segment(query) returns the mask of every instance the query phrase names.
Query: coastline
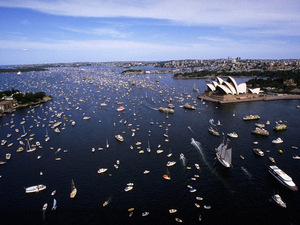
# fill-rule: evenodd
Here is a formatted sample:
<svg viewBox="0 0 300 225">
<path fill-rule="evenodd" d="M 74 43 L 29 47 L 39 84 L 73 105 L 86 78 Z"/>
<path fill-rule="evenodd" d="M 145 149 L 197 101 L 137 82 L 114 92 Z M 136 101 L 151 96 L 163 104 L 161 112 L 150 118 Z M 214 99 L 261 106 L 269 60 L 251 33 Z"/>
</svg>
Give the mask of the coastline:
<svg viewBox="0 0 300 225">
<path fill-rule="evenodd" d="M 300 100 L 300 95 L 294 95 L 286 94 L 277 96 L 273 95 L 266 95 L 254 97 L 247 97 L 240 99 L 233 98 L 231 99 L 223 100 L 219 98 L 213 97 L 208 96 L 204 94 L 199 94 L 197 97 L 198 99 L 206 101 L 218 103 L 222 104 L 235 103 L 244 102 L 263 101 L 267 101 L 286 100 Z"/>
<path fill-rule="evenodd" d="M 45 96 L 43 99 L 37 102 L 32 102 L 24 104 L 19 104 L 14 108 L 16 109 L 28 107 L 35 105 L 36 105 L 47 102 L 52 100 L 54 98 L 51 96 Z"/>
</svg>

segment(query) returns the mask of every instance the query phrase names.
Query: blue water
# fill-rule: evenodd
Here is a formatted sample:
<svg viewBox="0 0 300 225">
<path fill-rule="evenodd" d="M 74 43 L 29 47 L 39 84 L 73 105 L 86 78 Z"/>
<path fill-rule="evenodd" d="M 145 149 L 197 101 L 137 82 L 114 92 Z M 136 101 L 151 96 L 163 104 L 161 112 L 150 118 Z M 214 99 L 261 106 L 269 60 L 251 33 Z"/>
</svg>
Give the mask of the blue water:
<svg viewBox="0 0 300 225">
<path fill-rule="evenodd" d="M 201 214 L 203 224 L 299 224 L 300 197 L 298 192 L 292 192 L 275 180 L 268 172 L 269 156 L 273 156 L 278 166 L 293 178 L 294 182 L 300 187 L 300 162 L 291 157 L 300 153 L 290 146 L 300 146 L 299 131 L 299 111 L 296 107 L 300 102 L 296 100 L 253 102 L 223 105 L 199 101 L 192 89 L 195 84 L 201 93 L 206 89 L 205 80 L 173 80 L 172 74 L 128 75 L 119 75 L 123 68 L 116 68 L 104 67 L 52 68 L 47 72 L 24 73 L 20 76 L 13 74 L 0 74 L 0 90 L 14 88 L 26 92 L 44 91 L 54 97 L 52 101 L 35 107 L 20 109 L 12 114 L 7 114 L 0 119 L 1 130 L 0 139 L 9 140 L 5 146 L 0 146 L 0 160 L 4 161 L 6 153 L 10 152 L 13 158 L 5 164 L 0 166 L 0 212 L 1 224 L 171 224 L 176 224 L 175 217 L 181 218 L 184 224 L 196 224 Z M 221 121 L 222 125 L 217 127 L 221 133 L 238 132 L 239 138 L 230 140 L 229 146 L 233 148 L 233 168 L 223 168 L 215 158 L 215 148 L 222 142 L 222 137 L 214 137 L 208 131 L 210 118 Z M 24 128 L 19 124 L 24 118 L 26 122 L 24 126 L 29 135 L 35 134 L 31 143 L 40 142 L 43 147 L 31 153 L 15 151 L 19 146 L 17 139 Z M 268 119 L 271 123 L 269 137 L 261 137 L 250 134 L 256 122 L 265 123 Z M 24 187 L 45 183 L 47 189 L 39 193 L 25 194 Z M 269 200 L 275 191 L 279 193 L 288 206 L 285 210 Z M 167 115 L 155 110 L 161 106 L 166 107 L 170 98 L 175 106 L 175 113 Z M 278 120 L 286 121 L 288 127 L 287 131 L 276 132 L 271 129 Z M 63 121 L 61 133 L 56 133 L 49 127 L 51 121 Z M 172 180 L 166 181 L 162 177 L 167 171 L 166 163 L 170 160 L 177 162 L 169 171 Z M 69 199 L 72 178 L 79 192 L 75 199 Z M 258 113 L 261 117 L 259 121 L 242 121 L 243 116 Z M 258 147 L 265 151 L 270 150 L 263 158 L 253 154 L 253 147 Z M 180 106 L 187 102 L 196 105 L 196 111 L 185 110 Z M 280 136 L 285 141 L 278 146 L 270 142 Z M 134 183 L 134 190 L 127 192 L 123 191 L 127 183 Z M 123 102 L 124 112 L 118 113 L 116 101 Z M 138 141 L 142 142 L 141 148 L 146 152 L 142 155 L 134 144 Z M 124 142 L 120 143 L 113 137 L 120 133 L 124 138 Z M 191 144 L 191 137 L 200 143 L 200 150 Z M 57 211 L 51 211 L 53 198 L 57 199 Z M 97 170 L 102 167 L 109 169 L 105 174 L 98 174 Z M 168 126 L 169 142 L 165 142 L 164 133 Z M 45 143 L 46 126 L 51 140 Z M 47 202 L 48 207 L 43 218 L 42 207 Z M 185 163 L 179 159 L 180 152 L 184 154 L 186 159 Z M 187 184 L 198 190 L 194 193 L 190 193 Z M 129 217 L 128 208 L 135 208 L 133 216 Z M 159 144 L 164 151 L 162 154 L 156 154 Z M 146 151 L 148 140 L 152 150 L 150 154 Z M 113 167 L 118 159 L 120 163 L 118 170 Z M 109 198 L 109 203 L 105 208 L 101 205 Z M 237 79 L 237 83 L 245 82 L 247 78 Z M 204 201 L 196 201 L 196 196 L 202 196 Z M 169 214 L 171 208 L 177 209 L 177 213 Z M 141 217 L 144 211 L 150 212 L 149 216 Z M 62 117 L 57 119 L 56 113 L 63 112 Z M 200 171 L 195 168 L 194 163 L 200 164 Z M 83 116 L 90 116 L 91 120 L 83 120 Z M 210 205 L 212 209 L 204 209 L 203 205 Z M 72 126 L 70 120 L 76 120 L 76 125 Z M 195 174 L 200 176 L 194 180 L 190 180 Z M 149 170 L 150 174 L 144 175 L 143 170 Z M 104 102 L 108 103 L 106 107 L 99 106 Z M 111 146 L 106 148 L 106 138 Z M 55 157 L 60 157 L 62 161 L 55 161 Z M 51 196 L 52 190 L 56 190 L 55 196 Z M 257 146 L 253 145 L 253 141 L 260 142 Z M 136 129 L 134 138 L 131 129 Z M 183 102 L 177 101 L 180 97 L 184 98 Z M 200 209 L 195 206 L 196 202 L 200 204 Z M 8 133 L 13 135 L 9 138 L 5 137 Z M 279 148 L 283 150 L 283 154 L 278 153 Z M 10 148 L 6 145 L 10 143 L 14 143 Z M 172 151 L 172 157 L 166 157 Z M 129 82 L 136 82 L 132 87 Z M 15 133 L 16 127 L 21 132 Z M 92 153 L 93 146 L 97 151 Z M 240 154 L 246 158 L 241 160 Z"/>
</svg>

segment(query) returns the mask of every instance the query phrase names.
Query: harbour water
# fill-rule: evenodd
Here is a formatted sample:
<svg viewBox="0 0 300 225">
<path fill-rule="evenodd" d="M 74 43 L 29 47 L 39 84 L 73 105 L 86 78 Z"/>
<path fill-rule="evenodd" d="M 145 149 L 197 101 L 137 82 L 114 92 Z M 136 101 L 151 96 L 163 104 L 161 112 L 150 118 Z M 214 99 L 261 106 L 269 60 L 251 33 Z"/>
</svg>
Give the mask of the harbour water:
<svg viewBox="0 0 300 225">
<path fill-rule="evenodd" d="M 17 74 L 1 74 L 0 89 L 5 90 L 13 88 L 25 92 L 43 91 L 54 96 L 52 101 L 32 107 L 17 110 L 0 118 L 0 140 L 7 140 L 7 144 L 1 146 L 0 161 L 5 161 L 5 153 L 12 153 L 11 159 L 4 165 L 0 165 L 0 212 L 1 224 L 135 224 L 177 224 L 174 218 L 180 218 L 183 224 L 294 224 L 299 224 L 300 218 L 298 211 L 300 207 L 299 193 L 289 190 L 272 177 L 268 172 L 268 167 L 272 164 L 267 157 L 273 156 L 277 166 L 291 176 L 296 184 L 300 187 L 300 161 L 291 157 L 300 153 L 291 146 L 300 147 L 299 131 L 300 127 L 299 110 L 295 107 L 300 104 L 300 100 L 264 101 L 222 105 L 197 100 L 197 93 L 192 90 L 195 85 L 201 94 L 206 88 L 205 80 L 174 80 L 171 74 L 121 75 L 123 68 L 104 67 L 51 68 L 47 71 Z M 230 140 L 229 145 L 232 149 L 232 168 L 225 168 L 215 158 L 215 149 L 221 142 L 224 136 L 216 137 L 208 132 L 211 117 L 223 125 L 215 127 L 223 134 L 235 131 L 240 137 Z M 251 134 L 256 122 L 265 124 L 268 120 L 271 124 L 265 127 L 271 134 L 267 137 Z M 31 134 L 30 144 L 40 143 L 42 147 L 33 152 L 26 152 L 26 145 L 23 152 L 16 152 L 22 139 L 25 145 Z M 38 193 L 26 194 L 24 188 L 42 183 L 48 188 Z M 288 208 L 281 208 L 270 199 L 274 192 L 279 193 Z M 175 106 L 175 114 L 166 114 L 158 111 L 159 106 L 167 107 L 170 102 Z M 280 120 L 287 124 L 288 130 L 274 132 L 272 127 Z M 72 178 L 79 192 L 73 200 L 69 198 Z M 243 121 L 243 116 L 251 114 L 260 114 L 260 121 Z M 252 151 L 257 147 L 266 152 L 264 157 L 257 156 Z M 54 123 L 61 121 L 60 133 L 56 133 L 51 127 Z M 189 110 L 181 107 L 186 103 L 196 106 L 196 110 Z M 280 145 L 271 142 L 279 136 L 285 141 Z M 134 183 L 133 190 L 126 192 L 124 190 L 128 183 Z M 118 133 L 125 138 L 121 143 L 114 138 Z M 51 211 L 54 197 L 57 201 L 57 210 Z M 108 168 L 108 172 L 97 174 L 98 168 Z M 171 180 L 167 181 L 162 178 L 165 173 L 170 173 Z M 166 168 L 167 161 L 175 161 L 176 165 Z M 191 144 L 191 138 L 200 143 L 199 148 Z M 27 136 L 18 140 L 23 132 L 23 125 Z M 123 104 L 125 111 L 118 112 L 117 108 Z M 246 78 L 236 78 L 238 83 L 245 82 Z M 51 140 L 45 142 L 45 136 L 47 131 Z M 42 206 L 48 202 L 48 207 L 43 213 Z M 128 208 L 135 208 L 130 218 Z M 169 214 L 169 209 L 177 209 L 176 213 Z M 197 190 L 191 194 L 188 185 Z M 150 154 L 146 150 L 149 142 L 151 150 Z M 184 161 L 179 158 L 182 152 L 185 157 Z M 142 216 L 142 212 L 149 212 L 149 216 Z M 155 153 L 159 149 L 165 150 L 160 154 Z M 117 170 L 115 165 L 118 159 L 120 163 Z M 136 146 L 137 141 L 142 143 L 140 147 Z M 200 165 L 200 169 L 195 168 L 195 163 Z M 165 135 L 167 131 L 169 137 L 167 142 Z M 150 170 L 149 174 L 144 174 L 144 170 Z M 52 190 L 56 190 L 56 194 L 51 196 Z M 104 201 L 108 201 L 108 205 L 103 207 Z M 196 200 L 197 195 L 204 200 Z M 84 120 L 85 115 L 91 119 Z M 212 207 L 206 210 L 205 205 Z M 143 155 L 138 153 L 144 149 Z M 171 158 L 166 156 L 172 152 Z M 71 121 L 77 122 L 72 126 Z"/>
</svg>

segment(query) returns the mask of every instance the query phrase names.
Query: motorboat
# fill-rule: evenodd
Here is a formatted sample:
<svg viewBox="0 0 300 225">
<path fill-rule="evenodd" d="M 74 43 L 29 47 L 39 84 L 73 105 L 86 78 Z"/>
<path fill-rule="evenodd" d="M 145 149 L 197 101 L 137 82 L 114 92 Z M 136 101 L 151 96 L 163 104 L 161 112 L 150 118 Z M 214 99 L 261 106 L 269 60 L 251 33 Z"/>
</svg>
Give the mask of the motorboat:
<svg viewBox="0 0 300 225">
<path fill-rule="evenodd" d="M 299 189 L 293 181 L 291 177 L 289 176 L 283 171 L 275 165 L 271 165 L 270 167 L 269 165 L 269 173 L 281 183 L 285 186 L 289 188 L 289 189 L 293 191 L 297 191 Z"/>
<path fill-rule="evenodd" d="M 261 149 L 257 148 L 254 148 L 253 150 L 255 154 L 256 154 L 262 157 L 263 155 L 264 157 L 264 153 Z"/>
<path fill-rule="evenodd" d="M 109 169 L 105 168 L 100 168 L 98 171 L 99 175 L 100 174 L 105 172 Z"/>
<path fill-rule="evenodd" d="M 284 208 L 286 208 L 286 203 L 284 202 L 283 201 L 280 195 L 278 194 L 274 194 L 272 197 L 273 200 L 280 206 Z"/>
<path fill-rule="evenodd" d="M 210 133 L 216 136 L 220 136 L 220 134 L 217 130 L 212 127 L 209 127 L 208 130 Z"/>
<path fill-rule="evenodd" d="M 269 131 L 265 130 L 267 129 L 256 127 L 255 129 L 251 131 L 251 133 L 259 135 L 268 136 L 269 136 Z"/>
<path fill-rule="evenodd" d="M 47 208 L 48 204 L 46 202 L 43 206 L 42 210 L 45 211 Z"/>
<path fill-rule="evenodd" d="M 125 187 L 124 191 L 127 192 L 133 189 L 133 186 L 129 186 Z"/>
<path fill-rule="evenodd" d="M 172 213 L 170 214 L 175 213 L 177 212 L 177 209 L 169 209 L 169 213 Z"/>
<path fill-rule="evenodd" d="M 229 132 L 231 133 L 227 133 L 227 137 L 228 136 L 232 138 L 238 138 L 238 134 L 235 132 Z"/>
<path fill-rule="evenodd" d="M 123 142 L 124 140 L 124 139 L 121 135 L 117 134 L 119 135 L 115 135 L 115 137 L 118 141 Z"/>
<path fill-rule="evenodd" d="M 32 186 L 25 188 L 25 192 L 28 193 L 36 193 L 46 189 L 46 185 L 40 184 L 38 185 Z"/>
<path fill-rule="evenodd" d="M 244 122 L 245 121 L 252 120 L 256 120 L 260 119 L 260 116 L 258 115 L 247 115 L 243 117 Z"/>
<path fill-rule="evenodd" d="M 6 160 L 10 160 L 11 158 L 11 153 L 6 153 Z"/>
<path fill-rule="evenodd" d="M 176 164 L 176 162 L 174 161 L 168 161 L 167 164 L 168 167 L 170 167 Z"/>
<path fill-rule="evenodd" d="M 278 139 L 272 140 L 272 143 L 277 144 L 283 143 L 283 141 L 280 137 L 276 138 Z"/>
<path fill-rule="evenodd" d="M 75 198 L 75 197 L 77 193 L 77 187 L 76 189 L 75 184 L 73 178 L 71 184 L 71 189 L 70 198 Z"/>
<path fill-rule="evenodd" d="M 275 163 L 275 159 L 273 157 L 269 157 L 269 160 L 273 163 Z"/>
</svg>

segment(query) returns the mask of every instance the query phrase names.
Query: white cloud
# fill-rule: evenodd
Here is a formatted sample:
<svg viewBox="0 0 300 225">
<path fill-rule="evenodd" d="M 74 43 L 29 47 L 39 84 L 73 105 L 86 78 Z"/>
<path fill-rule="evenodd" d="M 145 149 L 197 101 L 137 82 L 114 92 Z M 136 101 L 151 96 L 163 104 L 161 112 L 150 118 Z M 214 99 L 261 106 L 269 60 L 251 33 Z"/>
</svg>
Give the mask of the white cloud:
<svg viewBox="0 0 300 225">
<path fill-rule="evenodd" d="M 113 28 L 101 28 L 83 29 L 72 28 L 68 27 L 69 28 L 64 27 L 60 27 L 61 29 L 70 31 L 78 33 L 90 34 L 99 36 L 103 36 L 108 37 L 106 36 L 117 38 L 123 38 L 127 37 L 128 34 L 126 33 Z"/>
<path fill-rule="evenodd" d="M 300 14 L 300 0 L 266 0 L 262 1 L 258 0 L 230 0 L 226 1 L 222 0 L 217 0 L 213 1 L 207 0 L 188 0 L 184 1 L 180 0 L 130 0 L 126 1 L 120 0 L 56 0 L 49 1 L 35 0 L 9 0 L 8 2 L 0 1 L 0 6 L 11 7 L 17 7 L 28 8 L 51 14 L 60 15 L 86 17 L 120 17 L 143 18 L 163 19 L 172 21 L 180 24 L 191 25 L 221 26 L 244 27 L 273 27 L 296 26 L 293 28 L 299 28 Z"/>
</svg>

